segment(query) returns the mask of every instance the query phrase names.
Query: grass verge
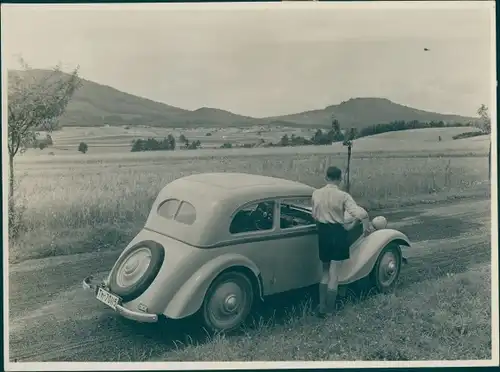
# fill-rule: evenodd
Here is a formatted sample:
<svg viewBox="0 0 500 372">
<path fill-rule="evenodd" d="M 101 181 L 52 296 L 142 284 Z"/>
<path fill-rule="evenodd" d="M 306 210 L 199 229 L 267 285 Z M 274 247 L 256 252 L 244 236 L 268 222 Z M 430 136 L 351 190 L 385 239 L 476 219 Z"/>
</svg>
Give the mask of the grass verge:
<svg viewBox="0 0 500 372">
<path fill-rule="evenodd" d="M 470 268 L 467 272 L 424 281 L 388 295 L 377 295 L 364 300 L 348 303 L 336 316 L 323 320 L 315 318 L 311 312 L 311 301 L 305 302 L 297 309 L 291 311 L 282 324 L 262 323 L 238 336 L 217 335 L 201 345 L 193 343 L 166 353 L 153 360 L 158 361 L 262 361 L 389 360 L 393 361 L 430 360 L 474 360 L 491 358 L 491 278 L 489 264 Z"/>
</svg>

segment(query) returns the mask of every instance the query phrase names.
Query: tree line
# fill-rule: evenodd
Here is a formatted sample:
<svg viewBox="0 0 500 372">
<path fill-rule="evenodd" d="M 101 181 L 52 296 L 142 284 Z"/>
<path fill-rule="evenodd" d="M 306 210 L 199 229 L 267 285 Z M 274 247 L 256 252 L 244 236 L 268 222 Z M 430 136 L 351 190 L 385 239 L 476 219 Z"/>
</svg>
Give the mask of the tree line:
<svg viewBox="0 0 500 372">
<path fill-rule="evenodd" d="M 156 151 L 172 151 L 176 149 L 177 145 L 175 137 L 170 134 L 163 139 L 159 140 L 153 138 L 141 139 L 137 139 L 132 141 L 132 145 L 131 152 Z M 178 147 L 186 149 L 191 150 L 200 148 L 201 144 L 200 140 L 190 141 L 182 134 L 179 137 L 179 141 L 182 145 Z"/>
<path fill-rule="evenodd" d="M 318 145 L 326 145 L 347 140 L 351 140 L 358 138 L 389 132 L 413 129 L 436 128 L 448 127 L 467 126 L 473 125 L 470 123 L 466 124 L 460 123 L 445 123 L 442 121 L 421 122 L 416 120 L 410 121 L 397 120 L 387 123 L 377 124 L 365 127 L 360 130 L 353 128 L 349 128 L 341 130 L 339 121 L 334 118 L 331 129 L 327 131 L 318 129 L 310 139 L 293 134 L 289 137 L 286 133 L 277 144 L 270 144 L 273 146 L 280 146 L 284 147 L 289 146 Z"/>
</svg>

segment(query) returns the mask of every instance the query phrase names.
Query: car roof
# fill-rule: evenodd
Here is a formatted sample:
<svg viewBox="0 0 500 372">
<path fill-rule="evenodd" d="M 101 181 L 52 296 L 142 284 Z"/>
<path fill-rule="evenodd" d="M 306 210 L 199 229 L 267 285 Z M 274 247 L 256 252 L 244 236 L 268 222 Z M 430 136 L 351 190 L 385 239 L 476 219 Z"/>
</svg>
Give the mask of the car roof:
<svg viewBox="0 0 500 372">
<path fill-rule="evenodd" d="M 165 186 L 160 192 L 152 207 L 146 226 L 152 230 L 162 232 L 177 239 L 196 246 L 210 245 L 221 239 L 229 239 L 229 225 L 232 219 L 232 215 L 242 206 L 255 201 L 271 198 L 292 197 L 310 197 L 315 188 L 299 182 L 279 178 L 243 173 L 204 173 L 186 176 L 175 180 Z M 165 223 L 164 218 L 159 218 L 156 211 L 159 205 L 168 198 L 173 198 L 185 201 L 193 205 L 196 210 L 196 221 L 191 225 L 184 225 L 177 223 Z"/>
<path fill-rule="evenodd" d="M 286 190 L 309 191 L 311 187 L 302 183 L 285 179 L 246 173 L 226 172 L 203 173 L 191 175 L 181 178 L 181 180 L 189 182 L 196 182 L 203 183 L 205 187 L 210 186 L 216 188 L 221 188 L 226 191 L 246 188 L 259 187 L 265 190 L 268 185 L 270 189 L 281 188 Z"/>
</svg>

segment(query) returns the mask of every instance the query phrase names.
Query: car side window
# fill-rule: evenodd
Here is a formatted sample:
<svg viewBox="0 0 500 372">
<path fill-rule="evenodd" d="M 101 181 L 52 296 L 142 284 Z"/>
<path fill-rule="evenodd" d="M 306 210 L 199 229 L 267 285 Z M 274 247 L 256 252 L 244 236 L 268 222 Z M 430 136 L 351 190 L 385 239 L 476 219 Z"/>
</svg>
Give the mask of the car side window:
<svg viewBox="0 0 500 372">
<path fill-rule="evenodd" d="M 311 207 L 312 205 L 311 198 L 303 197 L 304 198 L 282 199 L 280 207 L 280 228 L 285 229 L 297 227 L 302 226 L 308 226 L 315 225 L 315 222 L 311 214 Z"/>
<path fill-rule="evenodd" d="M 264 201 L 262 202 L 252 203 L 240 209 L 234 216 L 230 226 L 230 234 L 236 234 L 248 232 L 271 230 L 273 228 L 275 201 Z"/>
</svg>

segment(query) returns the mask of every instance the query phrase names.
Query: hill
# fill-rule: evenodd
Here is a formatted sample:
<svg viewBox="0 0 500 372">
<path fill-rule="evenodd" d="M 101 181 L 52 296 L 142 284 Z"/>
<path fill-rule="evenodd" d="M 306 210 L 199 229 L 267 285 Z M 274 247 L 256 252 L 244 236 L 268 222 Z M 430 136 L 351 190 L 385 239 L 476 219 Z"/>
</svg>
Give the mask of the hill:
<svg viewBox="0 0 500 372">
<path fill-rule="evenodd" d="M 76 92 L 65 113 L 60 119 L 60 125 L 64 127 L 74 126 L 83 127 L 93 127 L 106 125 L 115 126 L 129 126 L 133 127 L 142 126 L 172 128 L 218 127 L 223 128 L 231 127 L 268 126 L 281 126 L 311 128 L 330 127 L 333 114 L 338 119 L 342 127 L 355 127 L 359 129 L 370 125 L 398 120 L 410 121 L 415 120 L 428 122 L 433 121 L 442 121 L 446 123 L 467 123 L 476 119 L 454 115 L 448 115 L 420 110 L 395 103 L 387 99 L 379 98 L 356 98 L 321 109 L 281 116 L 262 118 L 256 118 L 244 116 L 220 109 L 204 107 L 193 111 L 172 106 L 123 92 L 111 87 L 99 84 L 82 78 L 82 87 Z M 45 70 L 32 70 L 28 72 L 9 71 L 9 76 L 16 73 L 31 74 L 40 77 L 49 72 Z"/>
<path fill-rule="evenodd" d="M 443 114 L 425 111 L 398 104 L 384 98 L 354 98 L 336 105 L 332 105 L 320 110 L 315 110 L 272 118 L 270 119 L 292 122 L 299 126 L 310 126 L 314 125 L 329 126 L 333 115 L 340 122 L 343 127 L 354 127 L 359 129 L 374 124 L 388 123 L 394 121 L 412 121 L 429 122 L 433 121 L 437 122 L 442 121 L 446 123 L 465 123 L 477 120 L 476 119 L 455 115 Z"/>
</svg>

